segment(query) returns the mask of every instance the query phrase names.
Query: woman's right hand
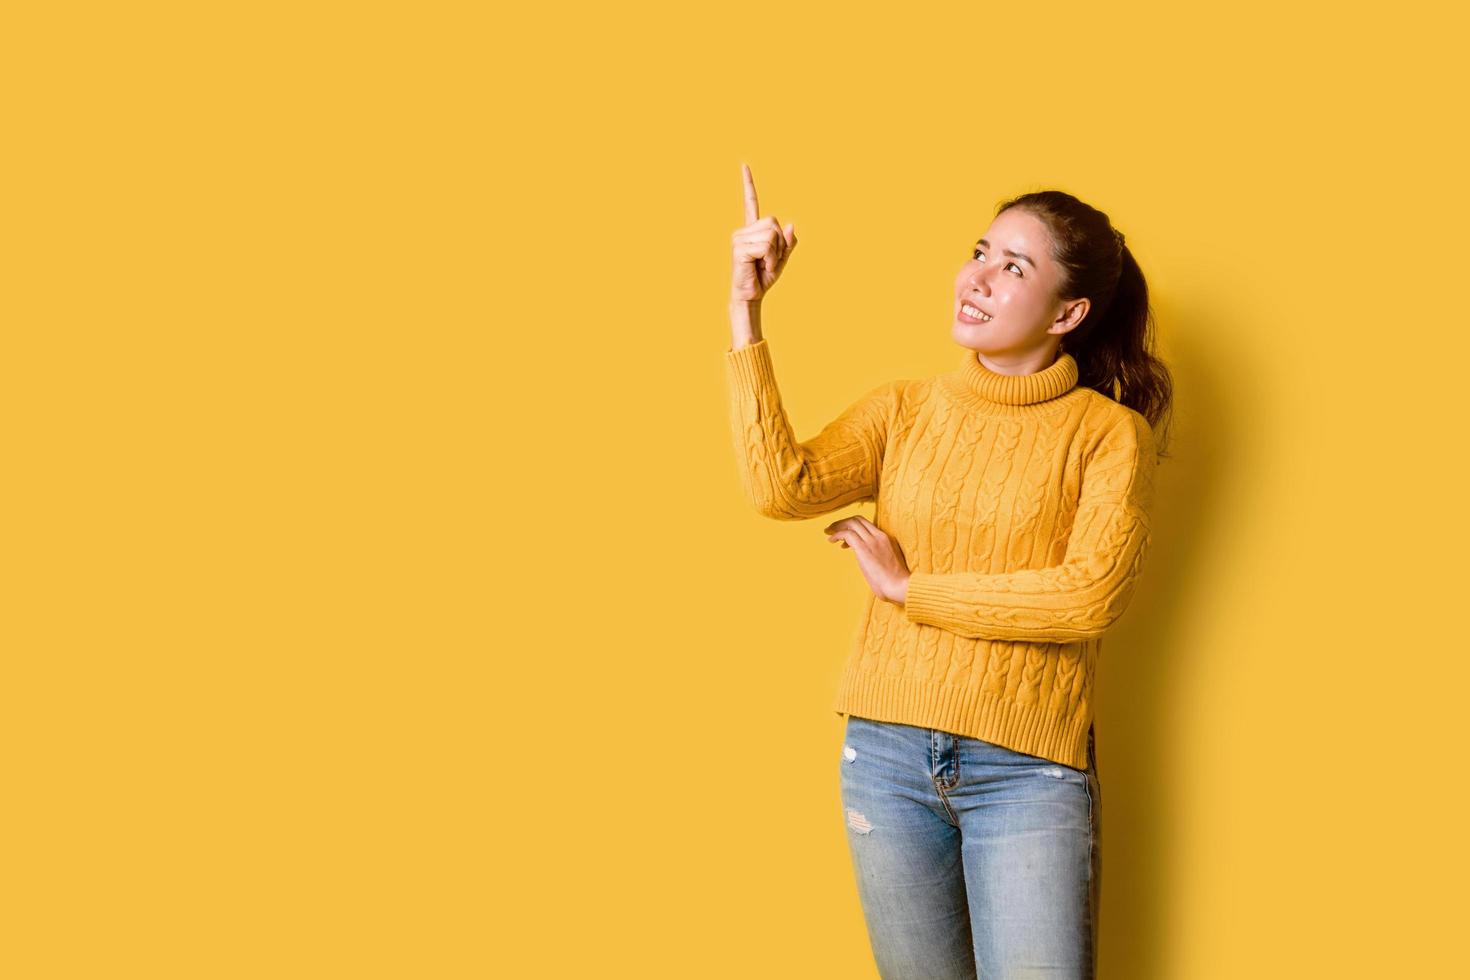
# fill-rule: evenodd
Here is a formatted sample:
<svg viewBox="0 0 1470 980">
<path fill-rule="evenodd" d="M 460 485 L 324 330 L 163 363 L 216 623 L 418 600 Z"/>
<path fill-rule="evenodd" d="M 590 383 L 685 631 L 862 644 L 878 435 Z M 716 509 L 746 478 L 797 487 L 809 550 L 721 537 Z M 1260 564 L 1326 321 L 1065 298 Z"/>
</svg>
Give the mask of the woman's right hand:
<svg viewBox="0 0 1470 980">
<path fill-rule="evenodd" d="M 742 163 L 746 224 L 732 233 L 733 257 L 732 303 L 759 303 L 778 279 L 796 243 L 793 223 L 782 228 L 773 216 L 759 217 L 757 195 L 749 166 Z"/>
</svg>

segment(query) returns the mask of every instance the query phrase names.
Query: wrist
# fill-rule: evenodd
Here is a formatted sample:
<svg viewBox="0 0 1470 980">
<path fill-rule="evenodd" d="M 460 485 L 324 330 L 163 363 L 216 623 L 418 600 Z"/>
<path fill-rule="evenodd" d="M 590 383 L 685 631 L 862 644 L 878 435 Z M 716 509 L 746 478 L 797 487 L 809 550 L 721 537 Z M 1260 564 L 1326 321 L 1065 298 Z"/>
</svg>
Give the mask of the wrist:
<svg viewBox="0 0 1470 980">
<path fill-rule="evenodd" d="M 742 346 L 760 341 L 761 337 L 760 301 L 744 301 L 731 298 L 729 305 L 729 311 L 732 333 L 732 340 L 736 346 Z"/>
</svg>

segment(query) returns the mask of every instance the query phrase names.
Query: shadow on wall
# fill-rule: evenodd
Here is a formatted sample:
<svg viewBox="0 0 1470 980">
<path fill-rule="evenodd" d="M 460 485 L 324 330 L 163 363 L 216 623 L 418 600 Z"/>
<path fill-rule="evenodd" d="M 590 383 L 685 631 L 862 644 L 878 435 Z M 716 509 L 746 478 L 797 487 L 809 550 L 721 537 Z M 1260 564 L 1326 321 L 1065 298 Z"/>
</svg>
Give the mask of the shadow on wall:
<svg viewBox="0 0 1470 980">
<path fill-rule="evenodd" d="M 1235 362 L 1236 350 L 1190 346 L 1208 338 L 1231 337 L 1226 324 L 1208 324 L 1209 312 L 1170 311 L 1154 299 L 1159 323 L 1189 323 L 1188 329 L 1170 329 L 1171 347 L 1163 354 L 1175 378 L 1175 403 L 1167 457 L 1158 465 L 1151 554 L 1139 588 L 1123 618 L 1104 637 L 1098 670 L 1098 772 L 1101 783 L 1100 834 L 1102 849 L 1099 976 L 1165 980 L 1171 956 L 1166 909 L 1177 903 L 1168 890 L 1183 842 L 1177 838 L 1179 796 L 1174 776 L 1179 756 L 1164 749 L 1173 741 L 1174 721 L 1170 712 L 1187 672 L 1200 665 L 1190 659 L 1182 613 L 1193 605 L 1189 591 L 1208 576 L 1193 573 L 1211 558 L 1200 546 L 1217 538 L 1213 525 L 1234 520 L 1222 491 L 1247 433 L 1234 427 L 1243 416 L 1231 408 L 1231 384 L 1251 373 Z"/>
</svg>

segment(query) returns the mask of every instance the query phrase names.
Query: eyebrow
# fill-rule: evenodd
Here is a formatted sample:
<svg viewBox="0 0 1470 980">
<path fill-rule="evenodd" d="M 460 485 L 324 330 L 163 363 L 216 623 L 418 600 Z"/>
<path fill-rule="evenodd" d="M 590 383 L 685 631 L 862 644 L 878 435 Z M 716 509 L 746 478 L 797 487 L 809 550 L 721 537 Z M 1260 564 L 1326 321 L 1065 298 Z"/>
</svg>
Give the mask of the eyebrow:
<svg viewBox="0 0 1470 980">
<path fill-rule="evenodd" d="M 1031 265 L 1033 269 L 1036 269 L 1036 265 L 1032 259 L 1022 253 L 1016 252 L 1005 248 L 1003 251 L 1005 255 L 1021 259 Z M 976 244 L 989 248 L 991 247 L 989 242 L 984 238 L 980 238 Z"/>
</svg>

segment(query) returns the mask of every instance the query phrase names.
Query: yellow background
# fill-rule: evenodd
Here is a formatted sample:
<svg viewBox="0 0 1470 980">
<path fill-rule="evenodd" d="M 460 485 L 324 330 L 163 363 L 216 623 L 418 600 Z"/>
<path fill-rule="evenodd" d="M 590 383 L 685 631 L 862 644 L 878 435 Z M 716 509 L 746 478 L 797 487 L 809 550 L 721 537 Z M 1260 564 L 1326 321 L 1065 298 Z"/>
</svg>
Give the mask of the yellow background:
<svg viewBox="0 0 1470 980">
<path fill-rule="evenodd" d="M 1098 728 L 1104 835 L 1102 978 L 1447 976 L 1464 965 L 1466 612 L 1464 31 L 1427 5 L 1250 4 L 927 5 L 49 4 L 5 15 L 3 236 L 4 662 L 0 973 L 10 977 L 874 977 L 837 798 L 841 721 L 828 707 L 866 592 L 854 559 L 809 523 L 764 521 L 741 498 L 727 426 L 723 369 L 730 232 L 742 222 L 740 161 L 751 163 L 764 212 L 796 223 L 801 243 L 765 308 L 765 327 L 791 417 L 803 439 L 874 384 L 952 369 L 952 279 L 1002 198 L 1058 186 L 1111 213 L 1145 269 L 1178 396 L 1172 460 L 1160 470 L 1155 552 L 1135 602 L 1104 645 Z"/>
</svg>

